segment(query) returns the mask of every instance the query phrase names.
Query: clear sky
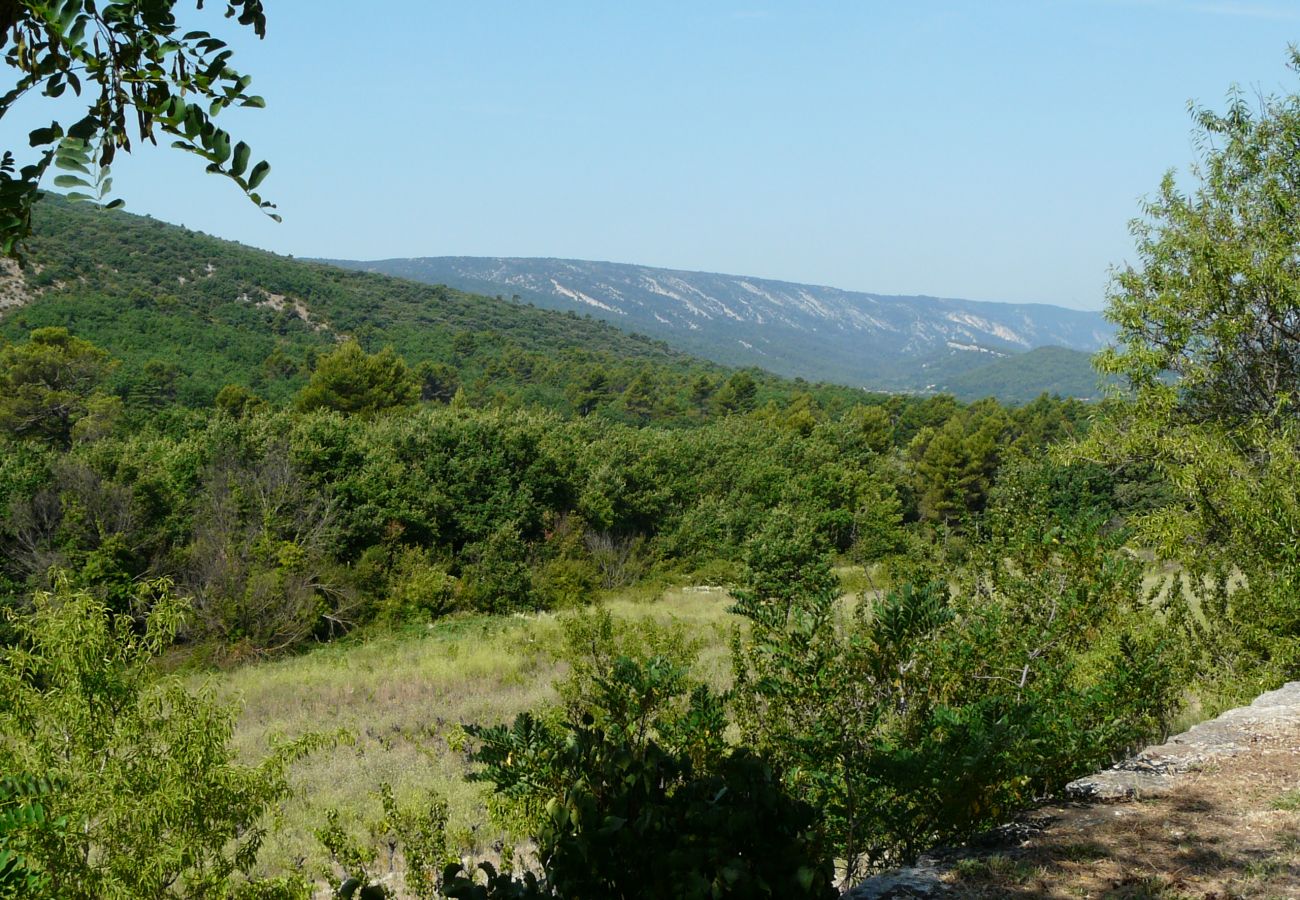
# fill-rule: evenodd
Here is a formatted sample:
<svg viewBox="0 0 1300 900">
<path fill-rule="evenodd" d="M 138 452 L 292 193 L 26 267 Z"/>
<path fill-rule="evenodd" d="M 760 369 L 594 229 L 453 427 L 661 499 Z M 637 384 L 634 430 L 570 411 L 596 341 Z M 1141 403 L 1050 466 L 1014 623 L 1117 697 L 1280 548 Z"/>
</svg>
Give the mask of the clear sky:
<svg viewBox="0 0 1300 900">
<path fill-rule="evenodd" d="M 1300 0 L 948 0 L 828 2 L 566 2 L 267 0 L 267 39 L 238 38 L 233 62 L 268 100 L 268 109 L 223 115 L 226 126 L 274 166 L 262 189 L 285 216 L 279 226 L 262 217 L 227 181 L 203 174 L 199 161 L 170 150 L 143 152 L 114 166 L 116 188 L 131 210 L 287 254 L 354 258 L 438 255 L 551 256 L 597 259 L 787 279 L 883 293 L 926 294 L 1101 308 L 1109 266 L 1130 257 L 1127 224 L 1168 167 L 1184 169 L 1193 157 L 1188 100 L 1219 107 L 1231 83 L 1266 92 L 1300 90 L 1300 78 L 1286 69 L 1287 44 L 1300 40 Z M 0 126 L 2 145 L 22 150 L 27 129 L 51 119 L 49 103 L 30 98 Z M 199 14 L 180 4 L 186 18 L 225 35 L 218 2 Z"/>
</svg>

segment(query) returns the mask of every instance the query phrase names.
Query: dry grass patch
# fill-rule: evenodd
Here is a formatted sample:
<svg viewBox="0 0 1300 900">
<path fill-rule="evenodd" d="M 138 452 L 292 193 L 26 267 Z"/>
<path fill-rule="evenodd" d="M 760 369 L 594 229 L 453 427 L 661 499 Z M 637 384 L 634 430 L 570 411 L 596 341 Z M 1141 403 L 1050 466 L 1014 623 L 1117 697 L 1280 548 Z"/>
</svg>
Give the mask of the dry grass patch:
<svg viewBox="0 0 1300 900">
<path fill-rule="evenodd" d="M 291 737 L 307 732 L 344 732 L 349 736 L 333 749 L 312 755 L 294 768 L 295 798 L 285 806 L 261 857 L 268 873 L 300 869 L 315 874 L 327 861 L 312 832 L 323 823 L 325 809 L 338 807 L 344 825 L 360 829 L 360 823 L 378 816 L 377 790 L 382 782 L 391 784 L 399 802 L 413 799 L 434 788 L 449 799 L 451 836 L 467 850 L 489 849 L 502 835 L 483 832 L 484 800 L 479 787 L 466 782 L 467 760 L 456 739 L 462 722 L 496 723 L 553 698 L 552 683 L 562 669 L 555 657 L 561 634 L 556 615 L 454 618 L 427 628 L 322 646 L 302 656 L 247 666 L 231 672 L 205 675 L 222 695 L 243 703 L 234 742 L 245 759 L 257 760 L 277 736 Z M 726 612 L 730 600 L 720 588 L 672 589 L 649 603 L 618 596 L 605 604 L 618 618 L 681 622 L 704 644 L 699 675 L 719 687 L 730 678 L 727 642 L 734 619 Z"/>
</svg>

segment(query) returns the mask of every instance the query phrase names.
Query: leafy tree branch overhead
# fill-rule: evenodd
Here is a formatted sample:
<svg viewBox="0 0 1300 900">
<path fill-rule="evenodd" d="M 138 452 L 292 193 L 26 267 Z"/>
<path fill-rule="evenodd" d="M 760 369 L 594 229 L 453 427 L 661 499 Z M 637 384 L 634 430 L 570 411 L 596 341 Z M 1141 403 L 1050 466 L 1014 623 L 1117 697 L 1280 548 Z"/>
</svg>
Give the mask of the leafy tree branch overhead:
<svg viewBox="0 0 1300 900">
<path fill-rule="evenodd" d="M 109 169 L 118 151 L 130 152 L 135 142 L 157 143 L 160 134 L 172 137 L 171 146 L 194 154 L 206 162 L 206 171 L 231 178 L 256 206 L 278 220 L 273 205 L 257 193 L 270 168 L 265 160 L 254 163 L 250 147 L 215 124 L 215 118 L 228 106 L 263 108 L 264 100 L 248 91 L 252 80 L 228 65 L 233 52 L 224 41 L 203 30 L 184 30 L 175 13 L 176 0 L 0 0 L 0 46 L 15 81 L 0 99 L 0 119 L 28 94 L 54 99 L 69 92 L 86 101 L 85 114 L 75 121 L 54 121 L 29 133 L 29 145 L 37 151 L 34 160 L 22 166 L 11 149 L 0 155 L 0 252 L 13 257 L 30 232 L 32 205 L 40 199 L 42 182 L 54 168 L 53 186 L 69 190 L 73 198 L 116 206 Z M 265 18 L 261 0 L 226 0 L 225 16 L 265 37 Z"/>
</svg>

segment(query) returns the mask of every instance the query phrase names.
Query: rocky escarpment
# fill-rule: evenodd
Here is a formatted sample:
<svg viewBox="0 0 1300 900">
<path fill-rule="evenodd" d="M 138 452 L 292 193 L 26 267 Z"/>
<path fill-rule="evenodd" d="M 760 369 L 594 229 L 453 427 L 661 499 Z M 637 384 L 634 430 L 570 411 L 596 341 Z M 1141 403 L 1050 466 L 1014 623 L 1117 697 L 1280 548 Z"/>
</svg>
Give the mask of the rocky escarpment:
<svg viewBox="0 0 1300 900">
<path fill-rule="evenodd" d="M 1227 898 L 1300 896 L 1300 682 L 1293 682 L 1143 751 L 1109 769 L 1071 782 L 1065 790 L 1065 802 L 1041 808 L 1000 831 L 986 846 L 933 852 L 912 866 L 874 876 L 843 896 L 849 900 L 931 897 L 1027 897 L 1114 896 Z"/>
</svg>

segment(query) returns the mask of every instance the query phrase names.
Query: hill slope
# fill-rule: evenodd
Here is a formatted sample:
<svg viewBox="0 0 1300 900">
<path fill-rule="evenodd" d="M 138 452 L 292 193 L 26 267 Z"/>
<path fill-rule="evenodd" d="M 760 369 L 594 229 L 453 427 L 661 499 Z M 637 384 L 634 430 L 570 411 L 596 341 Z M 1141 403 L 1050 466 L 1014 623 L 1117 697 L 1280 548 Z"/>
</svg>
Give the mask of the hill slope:
<svg viewBox="0 0 1300 900">
<path fill-rule="evenodd" d="M 971 400 L 993 395 L 1007 403 L 1022 403 L 1030 401 L 1044 392 L 1082 399 L 1098 399 L 1102 394 L 1103 379 L 1092 367 L 1090 354 L 1080 351 L 1057 346 L 1048 346 L 996 359 L 978 368 L 951 374 L 944 373 L 934 366 L 935 379 L 932 389 L 953 394 L 960 399 Z"/>
<path fill-rule="evenodd" d="M 747 277 L 578 260 L 507 258 L 430 257 L 371 261 L 332 261 L 337 265 L 492 294 L 515 296 L 543 307 L 585 311 L 625 328 L 658 337 L 680 348 L 729 365 L 757 365 L 785 375 L 837 381 L 880 389 L 924 390 L 934 384 L 932 368 L 939 361 L 948 375 L 977 369 L 993 360 L 1049 345 L 1087 352 L 1098 350 L 1109 339 L 1113 329 L 1099 314 L 1037 304 L 1007 304 L 917 296 L 889 296 Z"/>
<path fill-rule="evenodd" d="M 52 197 L 38 206 L 27 270 L 0 269 L 0 339 L 20 340 L 30 329 L 58 324 L 107 349 L 120 363 L 113 386 L 123 397 L 206 407 L 223 384 L 244 384 L 272 401 L 283 401 L 302 386 L 317 356 L 349 336 L 370 350 L 391 345 L 413 365 L 426 361 L 451 367 L 472 403 L 501 402 L 536 404 L 571 413 L 575 394 L 581 389 L 602 415 L 635 420 L 620 399 L 636 379 L 656 407 L 648 414 L 658 421 L 697 421 L 703 412 L 687 403 L 690 386 L 703 378 L 712 392 L 732 373 L 643 335 L 630 334 L 591 318 L 279 256 L 145 217 L 102 210 Z M 785 400 L 810 389 L 824 406 L 839 407 L 861 399 L 860 389 L 810 385 L 755 372 L 756 401 Z"/>
</svg>

